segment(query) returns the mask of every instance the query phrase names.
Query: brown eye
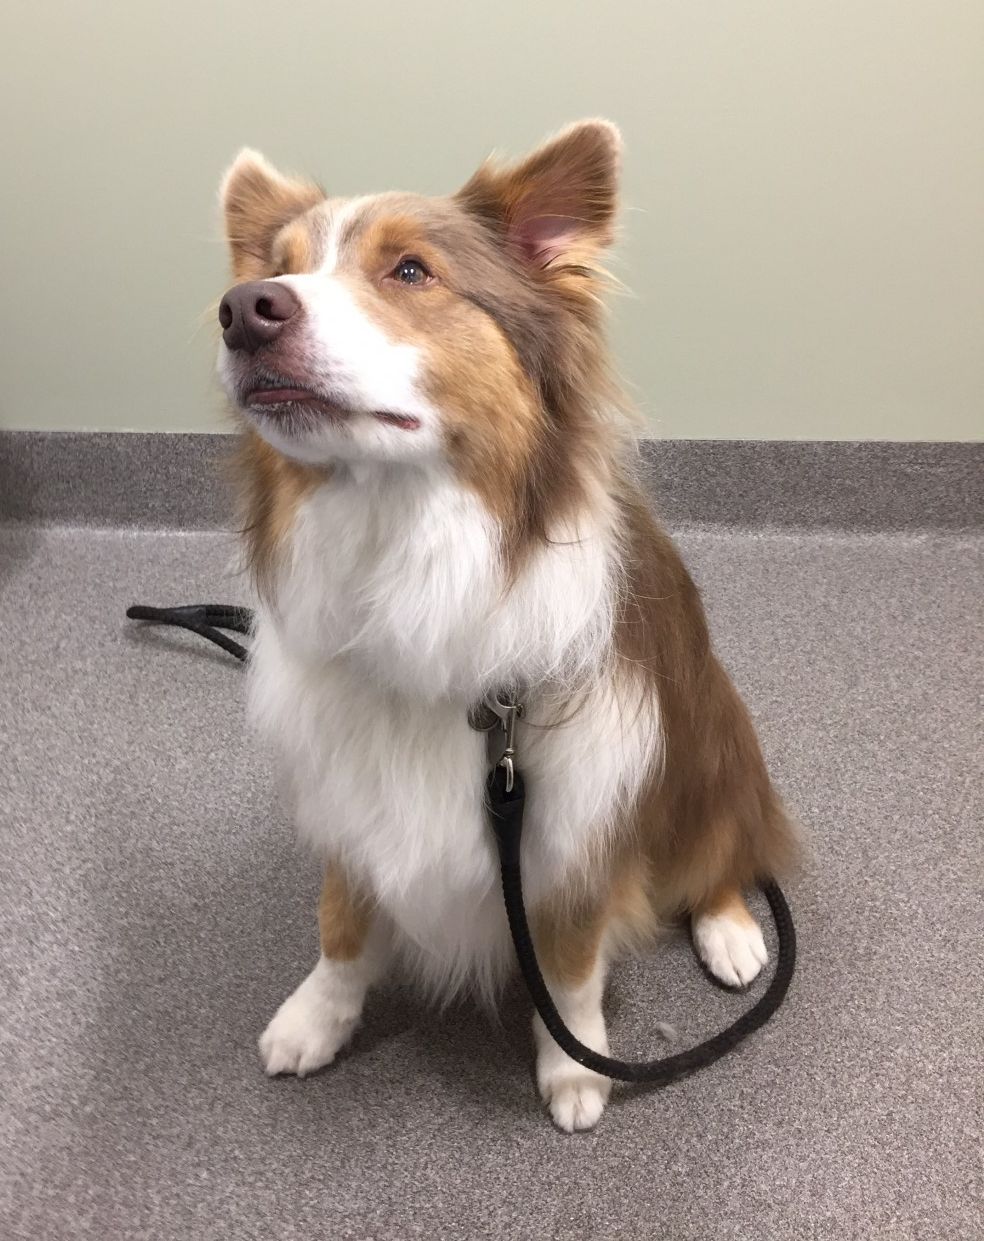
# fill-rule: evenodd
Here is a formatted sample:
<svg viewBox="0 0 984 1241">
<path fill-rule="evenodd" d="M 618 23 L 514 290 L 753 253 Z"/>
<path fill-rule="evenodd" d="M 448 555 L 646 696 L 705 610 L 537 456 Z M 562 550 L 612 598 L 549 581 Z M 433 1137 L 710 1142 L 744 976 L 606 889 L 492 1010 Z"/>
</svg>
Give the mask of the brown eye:
<svg viewBox="0 0 984 1241">
<path fill-rule="evenodd" d="M 420 260 L 408 257 L 401 260 L 391 274 L 394 279 L 406 285 L 421 285 L 431 279 L 431 274 Z"/>
</svg>

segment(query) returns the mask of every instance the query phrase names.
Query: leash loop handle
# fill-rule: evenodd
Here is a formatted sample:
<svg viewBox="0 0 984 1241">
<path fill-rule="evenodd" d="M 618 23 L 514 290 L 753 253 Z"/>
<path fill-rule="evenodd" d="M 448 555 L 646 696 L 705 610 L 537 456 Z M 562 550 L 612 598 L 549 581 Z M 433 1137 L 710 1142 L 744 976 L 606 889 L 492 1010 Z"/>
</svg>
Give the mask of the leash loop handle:
<svg viewBox="0 0 984 1241">
<path fill-rule="evenodd" d="M 197 604 L 159 608 L 142 605 L 131 605 L 126 612 L 127 618 L 183 628 L 209 640 L 243 663 L 249 655 L 246 647 L 222 633 L 222 629 L 249 635 L 252 631 L 252 612 L 248 609 L 228 605 L 210 604 Z"/>
</svg>

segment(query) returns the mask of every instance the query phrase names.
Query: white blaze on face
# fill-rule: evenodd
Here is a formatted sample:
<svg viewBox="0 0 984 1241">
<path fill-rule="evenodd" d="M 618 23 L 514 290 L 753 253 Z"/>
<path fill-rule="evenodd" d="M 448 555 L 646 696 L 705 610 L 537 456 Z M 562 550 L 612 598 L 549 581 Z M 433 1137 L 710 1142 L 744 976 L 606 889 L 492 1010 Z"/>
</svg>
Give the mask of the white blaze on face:
<svg viewBox="0 0 984 1241">
<path fill-rule="evenodd" d="M 390 339 L 386 333 L 357 302 L 342 276 L 318 273 L 280 278 L 297 294 L 305 311 L 304 340 L 312 375 L 325 390 L 338 393 L 347 407 L 355 411 L 385 411 L 417 415 L 420 397 L 416 382 L 420 367 L 420 351 L 417 347 Z"/>
<path fill-rule="evenodd" d="M 340 257 L 342 237 L 346 229 L 362 208 L 371 201 L 371 197 L 362 196 L 349 199 L 333 207 L 323 207 L 321 214 L 321 219 L 324 225 L 324 246 L 318 268 L 319 274 L 327 276 L 334 274 L 338 266 Z"/>
</svg>

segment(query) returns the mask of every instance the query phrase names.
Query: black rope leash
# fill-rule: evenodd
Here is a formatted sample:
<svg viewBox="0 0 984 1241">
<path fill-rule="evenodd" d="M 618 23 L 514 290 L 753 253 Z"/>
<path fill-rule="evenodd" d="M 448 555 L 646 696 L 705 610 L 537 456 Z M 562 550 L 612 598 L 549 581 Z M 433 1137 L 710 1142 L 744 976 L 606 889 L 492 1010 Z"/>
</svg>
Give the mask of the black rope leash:
<svg viewBox="0 0 984 1241">
<path fill-rule="evenodd" d="M 783 1003 L 795 970 L 796 936 L 790 908 L 778 884 L 771 880 L 760 885 L 775 922 L 778 946 L 773 978 L 757 1002 L 724 1030 L 686 1051 L 647 1061 L 624 1061 L 598 1053 L 579 1041 L 565 1025 L 547 988 L 537 960 L 524 904 L 520 861 L 525 793 L 523 778 L 513 759 L 511 735 L 507 755 L 490 770 L 486 785 L 489 817 L 498 848 L 504 904 L 519 966 L 532 1002 L 552 1038 L 569 1057 L 592 1071 L 617 1080 L 656 1087 L 665 1086 L 717 1061 L 767 1022 Z M 253 613 L 248 608 L 211 604 L 157 608 L 133 605 L 125 612 L 129 619 L 172 625 L 194 632 L 214 643 L 244 663 L 249 650 L 220 631 L 226 630 L 248 635 L 252 630 Z"/>
<path fill-rule="evenodd" d="M 783 1002 L 795 969 L 796 937 L 790 909 L 779 886 L 773 881 L 761 885 L 775 921 L 778 941 L 777 959 L 773 979 L 759 1000 L 730 1026 L 699 1045 L 676 1054 L 647 1061 L 627 1062 L 601 1054 L 581 1043 L 565 1025 L 549 993 L 537 961 L 523 899 L 520 858 L 525 791 L 521 773 L 514 766 L 511 790 L 507 791 L 508 772 L 497 764 L 488 775 L 487 789 L 490 818 L 498 846 L 504 902 L 513 942 L 524 981 L 537 1011 L 550 1035 L 567 1055 L 590 1070 L 617 1080 L 663 1087 L 719 1059 L 769 1020 Z"/>
</svg>

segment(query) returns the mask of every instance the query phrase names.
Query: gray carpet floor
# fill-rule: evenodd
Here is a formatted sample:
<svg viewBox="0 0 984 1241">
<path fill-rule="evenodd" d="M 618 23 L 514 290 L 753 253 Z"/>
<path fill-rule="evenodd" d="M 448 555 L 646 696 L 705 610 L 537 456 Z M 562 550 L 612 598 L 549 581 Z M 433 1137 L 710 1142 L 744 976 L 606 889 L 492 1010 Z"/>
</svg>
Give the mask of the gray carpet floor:
<svg viewBox="0 0 984 1241">
<path fill-rule="evenodd" d="M 374 995 L 352 1049 L 332 1068 L 306 1081 L 265 1079 L 254 1048 L 259 1029 L 315 959 L 318 868 L 294 843 L 265 762 L 243 731 L 242 669 L 191 637 L 127 625 L 126 603 L 244 598 L 242 583 L 228 574 L 232 543 L 223 535 L 7 527 L 0 531 L 0 1229 L 5 1241 L 74 1239 L 515 1238 L 969 1238 L 981 1236 L 981 824 L 983 543 L 958 536 L 858 536 L 688 532 L 680 541 L 707 600 L 719 648 L 752 706 L 776 780 L 808 831 L 809 859 L 788 887 L 800 938 L 799 968 L 785 1006 L 769 1026 L 713 1068 L 655 1095 L 620 1092 L 595 1132 L 571 1138 L 553 1130 L 534 1095 L 526 1003 L 514 986 L 497 1021 L 465 1004 L 437 1013 L 395 982 Z M 613 1046 L 628 1056 L 654 1048 L 653 1022 L 668 1020 L 691 1042 L 726 1024 L 748 1001 L 711 988 L 678 938 L 644 962 L 616 969 L 608 1005 Z"/>
</svg>

